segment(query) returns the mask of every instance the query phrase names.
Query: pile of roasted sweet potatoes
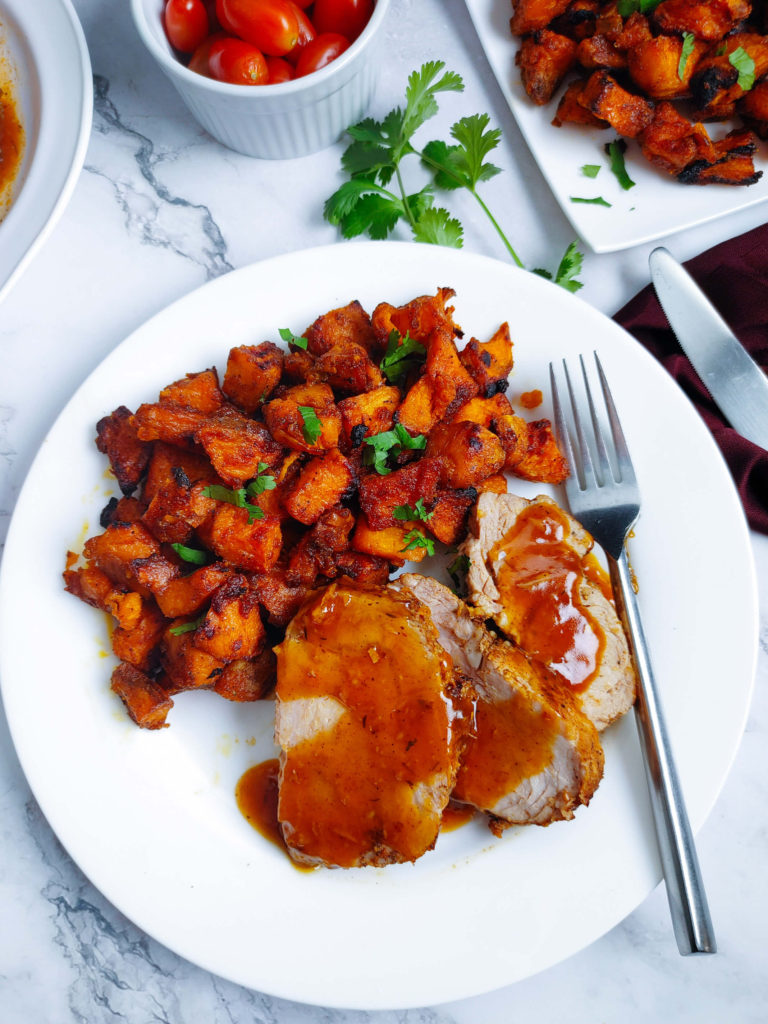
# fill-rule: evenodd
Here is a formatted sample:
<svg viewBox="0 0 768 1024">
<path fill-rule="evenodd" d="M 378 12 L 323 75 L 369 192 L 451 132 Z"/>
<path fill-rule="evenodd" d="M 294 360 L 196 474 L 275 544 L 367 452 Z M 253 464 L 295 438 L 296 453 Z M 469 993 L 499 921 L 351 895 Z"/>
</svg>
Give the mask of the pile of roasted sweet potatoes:
<svg viewBox="0 0 768 1024">
<path fill-rule="evenodd" d="M 513 0 L 512 32 L 523 38 L 517 57 L 526 94 L 537 104 L 547 104 L 564 81 L 569 79 L 552 124 L 612 128 L 622 137 L 636 139 L 645 157 L 683 183 L 749 185 L 763 174 L 753 166 L 758 137 L 768 139 L 768 4 L 746 0 L 617 0 Z M 735 120 L 740 124 L 722 138 L 713 140 L 702 122 Z"/>
<path fill-rule="evenodd" d="M 557 483 L 567 476 L 567 466 L 555 443 L 548 419 L 527 422 L 515 413 L 505 394 L 514 351 L 506 323 L 485 343 L 472 339 L 459 350 L 461 331 L 454 321 L 449 289 L 398 307 L 382 302 L 370 317 L 356 301 L 319 317 L 300 337 L 283 328 L 287 348 L 269 342 L 232 348 L 221 383 L 215 368 L 190 374 L 163 389 L 156 402 L 116 410 L 97 423 L 97 446 L 107 457 L 124 497 L 111 499 L 101 516 L 103 532 L 86 540 L 81 558 L 70 551 L 64 576 L 67 591 L 114 616 L 113 651 L 120 660 L 111 683 L 140 727 L 164 726 L 174 693 L 204 687 L 235 701 L 256 700 L 271 690 L 275 661 L 272 648 L 311 590 L 339 576 L 379 584 L 407 560 L 420 561 L 440 544 L 454 545 L 464 537 L 468 512 L 481 490 L 506 491 L 505 470 L 525 479 Z"/>
</svg>

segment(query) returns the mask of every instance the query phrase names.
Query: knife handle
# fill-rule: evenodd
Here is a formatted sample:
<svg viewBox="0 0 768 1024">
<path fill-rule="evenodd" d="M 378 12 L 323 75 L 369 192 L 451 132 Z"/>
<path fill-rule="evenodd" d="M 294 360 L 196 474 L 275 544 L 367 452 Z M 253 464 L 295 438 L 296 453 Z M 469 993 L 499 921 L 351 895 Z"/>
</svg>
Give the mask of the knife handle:
<svg viewBox="0 0 768 1024">
<path fill-rule="evenodd" d="M 716 953 L 717 947 L 697 855 L 663 715 L 625 550 L 618 559 L 609 559 L 613 587 L 630 642 L 639 683 L 635 713 L 673 927 L 679 951 L 683 955 Z"/>
</svg>

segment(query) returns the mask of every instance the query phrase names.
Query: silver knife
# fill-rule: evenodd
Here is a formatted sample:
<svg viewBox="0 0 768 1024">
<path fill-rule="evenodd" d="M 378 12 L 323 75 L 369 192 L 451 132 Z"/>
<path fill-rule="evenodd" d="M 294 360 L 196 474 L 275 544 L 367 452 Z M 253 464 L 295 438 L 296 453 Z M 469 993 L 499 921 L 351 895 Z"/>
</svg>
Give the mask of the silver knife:
<svg viewBox="0 0 768 1024">
<path fill-rule="evenodd" d="M 688 273 L 663 246 L 651 251 L 649 262 L 652 281 L 661 306 L 678 341 L 724 416 L 743 437 L 768 450 L 768 378 L 760 367 L 749 355 L 717 311 Z"/>
</svg>

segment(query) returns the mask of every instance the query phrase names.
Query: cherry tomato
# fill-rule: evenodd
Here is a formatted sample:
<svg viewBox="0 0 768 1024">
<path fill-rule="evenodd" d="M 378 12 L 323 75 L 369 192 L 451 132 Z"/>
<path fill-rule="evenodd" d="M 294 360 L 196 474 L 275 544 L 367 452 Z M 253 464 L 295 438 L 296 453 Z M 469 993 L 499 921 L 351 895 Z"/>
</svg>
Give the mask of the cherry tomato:
<svg viewBox="0 0 768 1024">
<path fill-rule="evenodd" d="M 325 33 L 319 35 L 302 49 L 296 67 L 296 77 L 301 77 L 319 70 L 329 64 L 344 52 L 350 45 L 349 40 L 340 34 L 332 33 Z"/>
<path fill-rule="evenodd" d="M 239 37 L 255 46 L 264 53 L 273 56 L 282 56 L 288 53 L 296 46 L 299 36 L 298 20 L 296 16 L 297 8 L 287 0 L 222 0 L 221 8 L 227 25 L 232 27 Z"/>
<path fill-rule="evenodd" d="M 295 47 L 286 55 L 286 59 L 295 65 L 299 58 L 301 52 L 305 45 L 316 37 L 317 34 L 310 20 L 304 12 L 295 4 L 295 0 L 292 0 L 291 4 L 294 8 L 299 28 L 299 38 Z"/>
<path fill-rule="evenodd" d="M 225 37 L 214 44 L 211 48 L 208 60 L 211 76 L 221 81 L 241 85 L 262 85 L 268 83 L 269 75 L 264 55 L 253 45 L 243 40 L 232 37 Z"/>
<path fill-rule="evenodd" d="M 311 6 L 311 5 L 314 0 L 292 0 L 298 7 L 302 9 L 306 9 Z"/>
<path fill-rule="evenodd" d="M 171 44 L 176 49 L 185 53 L 192 53 L 204 40 L 209 32 L 208 16 L 202 0 L 168 0 L 165 8 L 164 17 L 166 33 Z"/>
<path fill-rule="evenodd" d="M 277 84 L 289 81 L 293 79 L 295 75 L 294 69 L 288 61 L 283 58 L 275 57 L 267 57 L 266 60 L 269 76 L 269 84 Z"/>
<path fill-rule="evenodd" d="M 201 74 L 207 77 L 212 77 L 209 66 L 209 58 L 211 49 L 214 44 L 224 38 L 224 34 L 219 32 L 209 36 L 197 47 L 189 61 L 188 68 L 196 73 Z"/>
<path fill-rule="evenodd" d="M 224 8 L 223 0 L 215 0 L 215 7 L 217 19 L 223 30 L 233 35 L 236 34 L 236 30 L 233 24 L 228 21 Z"/>
<path fill-rule="evenodd" d="M 374 5 L 373 0 L 316 0 L 313 12 L 312 20 L 318 34 L 333 32 L 342 34 L 350 40 L 356 39 L 360 34 L 368 22 L 373 11 Z"/>
</svg>

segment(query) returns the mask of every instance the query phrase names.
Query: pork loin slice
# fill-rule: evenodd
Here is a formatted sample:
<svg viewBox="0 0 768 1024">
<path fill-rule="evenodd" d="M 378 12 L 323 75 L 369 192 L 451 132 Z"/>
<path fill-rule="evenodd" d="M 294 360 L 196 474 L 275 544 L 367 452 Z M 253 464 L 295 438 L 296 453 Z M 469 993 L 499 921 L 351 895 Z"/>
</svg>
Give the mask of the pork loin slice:
<svg viewBox="0 0 768 1024">
<path fill-rule="evenodd" d="M 592 536 L 553 500 L 543 495 L 529 501 L 513 494 L 482 493 L 470 515 L 468 536 L 460 550 L 470 559 L 467 583 L 470 601 L 531 657 L 546 664 L 566 688 L 577 694 L 583 711 L 601 731 L 630 709 L 635 699 L 636 679 L 627 641 L 605 582 L 598 578 L 586 559 L 594 544 Z"/>
<path fill-rule="evenodd" d="M 411 593 L 390 588 L 336 583 L 314 593 L 293 619 L 277 652 L 276 742 L 281 747 L 278 816 L 290 856 L 300 864 L 349 867 L 413 861 L 435 845 L 442 814 L 455 783 L 461 745 L 471 723 L 472 703 L 464 699 L 462 686 L 454 682 L 453 670 L 427 609 Z"/>
<path fill-rule="evenodd" d="M 603 776 L 603 753 L 596 728 L 545 668 L 529 661 L 521 650 L 489 633 L 481 616 L 434 579 L 408 573 L 395 581 L 415 594 L 429 608 L 443 647 L 452 659 L 456 670 L 469 676 L 477 694 L 475 731 L 465 746 L 453 797 L 489 813 L 491 829 L 497 834 L 512 824 L 547 824 L 572 817 L 577 806 L 588 803 Z"/>
</svg>

